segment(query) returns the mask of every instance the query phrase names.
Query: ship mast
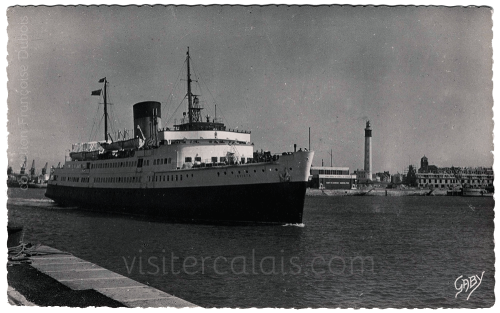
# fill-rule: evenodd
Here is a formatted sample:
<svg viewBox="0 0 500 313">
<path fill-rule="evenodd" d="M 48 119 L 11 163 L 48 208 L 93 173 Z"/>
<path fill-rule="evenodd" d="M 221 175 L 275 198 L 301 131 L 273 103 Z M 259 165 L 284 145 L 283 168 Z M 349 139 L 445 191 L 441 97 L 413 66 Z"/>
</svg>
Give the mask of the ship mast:
<svg viewBox="0 0 500 313">
<path fill-rule="evenodd" d="M 107 81 L 105 77 L 104 79 L 104 110 L 105 128 L 104 133 L 105 131 L 105 140 L 107 143 L 108 139 L 108 124 L 107 105 Z"/>
<path fill-rule="evenodd" d="M 187 78 L 187 94 L 184 96 L 187 97 L 188 103 L 188 108 L 187 112 L 183 112 L 183 117 L 179 125 L 174 125 L 175 129 L 184 130 L 190 130 L 213 129 L 215 128 L 220 129 L 225 129 L 225 127 L 222 123 L 218 123 L 216 117 L 211 123 L 207 115 L 207 121 L 203 123 L 203 119 L 201 113 L 202 107 L 200 103 L 199 95 L 192 94 L 192 88 L 191 83 L 198 81 L 191 78 L 191 67 L 190 52 L 189 47 L 187 47 L 186 60 L 187 72 L 185 77 Z M 186 113 L 188 114 L 188 118 L 185 117 Z"/>
<path fill-rule="evenodd" d="M 192 123 L 192 99 L 191 86 L 190 69 L 190 61 L 189 48 L 188 46 L 187 55 L 187 87 L 188 107 L 188 113 L 189 123 Z"/>
<path fill-rule="evenodd" d="M 192 95 L 191 84 L 193 81 L 190 74 L 190 61 L 189 48 L 188 46 L 187 57 L 187 82 L 188 114 L 188 123 L 190 130 L 193 126 L 190 124 L 202 122 L 201 114 L 200 112 L 202 109 L 199 104 L 199 100 L 197 95 Z"/>
<path fill-rule="evenodd" d="M 104 129 L 105 139 L 106 143 L 108 140 L 108 123 L 107 104 L 107 87 L 108 81 L 107 83 L 106 77 L 105 77 L 101 79 L 100 78 L 99 83 L 104 83 L 104 90 L 103 94 L 104 102 L 104 115 L 105 125 Z M 97 89 L 99 90 L 92 91 L 91 95 L 94 96 L 101 96 L 102 89 Z"/>
</svg>

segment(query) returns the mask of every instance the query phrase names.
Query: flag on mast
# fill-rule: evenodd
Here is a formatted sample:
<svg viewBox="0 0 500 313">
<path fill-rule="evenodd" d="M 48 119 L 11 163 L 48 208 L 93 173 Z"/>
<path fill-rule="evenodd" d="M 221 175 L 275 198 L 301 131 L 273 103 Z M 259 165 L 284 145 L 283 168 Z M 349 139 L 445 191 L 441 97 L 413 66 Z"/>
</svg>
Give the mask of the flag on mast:
<svg viewBox="0 0 500 313">
<path fill-rule="evenodd" d="M 99 82 L 100 83 L 101 83 L 105 82 L 106 78 L 105 76 L 104 78 L 100 79 Z"/>
<path fill-rule="evenodd" d="M 102 89 L 97 90 L 93 91 L 92 91 L 91 95 L 94 96 L 100 96 Z"/>
</svg>

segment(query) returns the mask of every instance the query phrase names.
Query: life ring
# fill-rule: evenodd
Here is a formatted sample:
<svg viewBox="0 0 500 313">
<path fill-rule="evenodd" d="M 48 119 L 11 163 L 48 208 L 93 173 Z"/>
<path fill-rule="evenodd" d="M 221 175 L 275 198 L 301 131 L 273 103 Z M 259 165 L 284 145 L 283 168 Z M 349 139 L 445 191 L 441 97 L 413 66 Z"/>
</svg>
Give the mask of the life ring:
<svg viewBox="0 0 500 313">
<path fill-rule="evenodd" d="M 26 176 L 21 176 L 20 180 L 19 178 L 19 183 L 23 185 L 28 183 L 28 177 Z"/>
</svg>

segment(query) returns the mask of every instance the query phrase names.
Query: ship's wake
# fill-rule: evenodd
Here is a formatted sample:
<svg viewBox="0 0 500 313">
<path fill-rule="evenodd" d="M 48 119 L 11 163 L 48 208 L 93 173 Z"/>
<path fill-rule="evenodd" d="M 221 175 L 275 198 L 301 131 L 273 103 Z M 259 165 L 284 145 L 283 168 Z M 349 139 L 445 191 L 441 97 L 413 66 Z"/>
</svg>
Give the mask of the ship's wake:
<svg viewBox="0 0 500 313">
<path fill-rule="evenodd" d="M 43 199 L 19 198 L 8 198 L 8 201 L 16 201 L 33 202 L 39 202 L 54 203 L 54 200 L 50 199 Z"/>
<path fill-rule="evenodd" d="M 281 226 L 289 226 L 302 227 L 300 228 L 305 227 L 305 224 L 304 223 L 288 223 Z"/>
<path fill-rule="evenodd" d="M 11 205 L 20 206 L 41 207 L 48 207 L 53 206 L 56 204 L 53 200 L 49 199 L 45 199 L 25 198 L 8 198 L 7 203 L 7 204 Z"/>
</svg>

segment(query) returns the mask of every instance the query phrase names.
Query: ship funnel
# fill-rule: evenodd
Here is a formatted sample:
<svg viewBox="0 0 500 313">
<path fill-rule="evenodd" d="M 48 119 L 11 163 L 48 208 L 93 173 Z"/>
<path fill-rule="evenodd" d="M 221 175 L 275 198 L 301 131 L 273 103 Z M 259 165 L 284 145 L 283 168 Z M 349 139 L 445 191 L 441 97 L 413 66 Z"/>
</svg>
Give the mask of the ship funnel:
<svg viewBox="0 0 500 313">
<path fill-rule="evenodd" d="M 154 101 L 146 101 L 144 102 L 137 103 L 133 106 L 134 130 L 134 137 L 142 137 L 142 135 L 137 127 L 138 125 L 143 132 L 145 139 L 151 138 L 155 135 L 157 130 L 161 128 L 161 103 Z"/>
</svg>

